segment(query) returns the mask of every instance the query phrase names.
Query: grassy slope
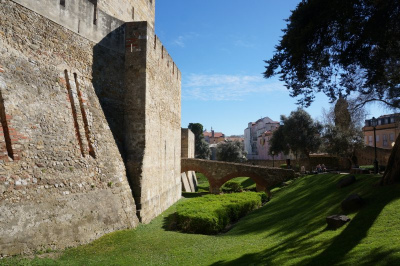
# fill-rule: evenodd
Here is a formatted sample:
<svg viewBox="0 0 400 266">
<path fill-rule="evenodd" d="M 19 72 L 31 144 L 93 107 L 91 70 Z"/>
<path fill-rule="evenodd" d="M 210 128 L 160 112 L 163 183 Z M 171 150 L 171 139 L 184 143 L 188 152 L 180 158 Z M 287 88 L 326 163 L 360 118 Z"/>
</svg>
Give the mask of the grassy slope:
<svg viewBox="0 0 400 266">
<path fill-rule="evenodd" d="M 359 181 L 351 186 L 340 190 L 335 187 L 336 182 L 340 179 L 341 175 L 324 174 L 297 179 L 288 187 L 279 191 L 268 204 L 244 218 L 228 233 L 216 236 L 208 236 L 165 231 L 162 227 L 164 218 L 175 210 L 175 205 L 147 225 L 141 225 L 137 229 L 112 233 L 88 245 L 68 250 L 56 261 L 35 259 L 31 264 L 100 265 L 250 265 L 351 265 L 400 265 L 400 186 L 376 187 L 372 185 L 380 179 L 367 175 L 357 177 Z M 353 219 L 350 223 L 335 231 L 326 230 L 325 217 L 340 212 L 340 202 L 350 193 L 358 193 L 367 200 L 367 205 L 357 213 L 347 214 Z M 17 263 L 14 259 L 8 263 Z"/>
</svg>

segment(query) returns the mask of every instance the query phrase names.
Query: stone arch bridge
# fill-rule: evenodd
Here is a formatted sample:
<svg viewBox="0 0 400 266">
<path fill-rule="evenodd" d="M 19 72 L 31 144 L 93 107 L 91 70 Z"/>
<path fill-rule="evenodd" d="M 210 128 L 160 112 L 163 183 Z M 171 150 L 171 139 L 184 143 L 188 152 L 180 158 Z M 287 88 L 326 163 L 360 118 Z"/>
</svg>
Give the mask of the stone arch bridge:
<svg viewBox="0 0 400 266">
<path fill-rule="evenodd" d="M 207 178 L 210 184 L 210 193 L 218 194 L 222 185 L 226 182 L 237 177 L 250 177 L 256 184 L 257 191 L 266 191 L 270 197 L 269 188 L 273 186 L 281 183 L 289 179 L 294 177 L 294 171 L 284 169 L 250 165 L 246 164 L 235 163 L 216 161 L 205 160 L 189 158 L 181 158 L 181 172 L 196 171 L 204 174 Z"/>
</svg>

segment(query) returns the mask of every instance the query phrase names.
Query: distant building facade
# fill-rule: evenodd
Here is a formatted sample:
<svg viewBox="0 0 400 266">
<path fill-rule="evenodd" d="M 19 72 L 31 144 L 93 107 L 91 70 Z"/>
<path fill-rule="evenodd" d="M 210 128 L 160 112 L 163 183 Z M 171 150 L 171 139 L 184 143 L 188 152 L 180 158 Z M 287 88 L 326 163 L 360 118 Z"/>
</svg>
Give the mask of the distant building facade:
<svg viewBox="0 0 400 266">
<path fill-rule="evenodd" d="M 394 114 L 384 115 L 377 118 L 376 133 L 376 147 L 386 149 L 391 149 L 393 144 L 398 136 L 400 132 L 400 113 Z M 365 125 L 363 128 L 363 130 L 365 145 L 374 147 L 374 132 L 372 119 L 368 119 L 370 120 L 365 120 Z"/>
<path fill-rule="evenodd" d="M 242 142 L 243 144 L 244 140 L 244 136 L 242 135 L 239 136 L 235 135 L 231 135 L 233 136 L 229 136 L 225 138 L 227 141 L 235 141 Z"/>
<path fill-rule="evenodd" d="M 223 133 L 219 132 L 214 132 L 213 128 L 212 130 L 211 128 L 211 132 L 205 131 L 207 130 L 203 131 L 204 140 L 210 144 L 217 144 L 217 143 L 225 141 L 225 135 Z"/>
<path fill-rule="evenodd" d="M 280 122 L 274 121 L 268 117 L 265 117 L 260 119 L 255 122 L 250 122 L 247 127 L 244 131 L 244 141 L 245 149 L 247 153 L 247 159 L 252 160 L 271 160 L 273 159 L 272 155 L 269 155 L 270 146 L 269 142 L 271 138 L 274 131 L 279 128 Z M 274 155 L 274 159 L 279 160 L 285 159 L 283 154 L 279 153 L 279 154 Z"/>
</svg>

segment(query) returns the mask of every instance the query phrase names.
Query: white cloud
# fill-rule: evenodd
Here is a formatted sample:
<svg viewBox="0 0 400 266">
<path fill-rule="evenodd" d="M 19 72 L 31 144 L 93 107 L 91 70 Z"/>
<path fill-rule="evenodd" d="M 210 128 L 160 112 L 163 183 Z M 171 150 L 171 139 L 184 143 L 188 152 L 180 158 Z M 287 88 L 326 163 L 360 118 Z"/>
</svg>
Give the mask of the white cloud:
<svg viewBox="0 0 400 266">
<path fill-rule="evenodd" d="M 173 45 L 178 46 L 184 48 L 186 46 L 186 42 L 191 39 L 197 38 L 199 35 L 199 34 L 192 32 L 182 35 L 179 36 L 170 43 Z"/>
<path fill-rule="evenodd" d="M 260 75 L 216 75 L 191 74 L 187 76 L 183 76 L 182 93 L 182 97 L 185 99 L 194 99 L 207 101 L 211 100 L 214 101 L 241 101 L 245 96 L 256 93 L 265 93 L 286 91 L 286 88 L 280 82 L 269 82 Z"/>
<path fill-rule="evenodd" d="M 185 39 L 184 36 L 178 36 L 178 38 L 177 38 L 171 42 L 173 43 L 171 44 L 177 45 L 175 46 L 185 47 L 185 42 L 184 44 Z"/>
</svg>

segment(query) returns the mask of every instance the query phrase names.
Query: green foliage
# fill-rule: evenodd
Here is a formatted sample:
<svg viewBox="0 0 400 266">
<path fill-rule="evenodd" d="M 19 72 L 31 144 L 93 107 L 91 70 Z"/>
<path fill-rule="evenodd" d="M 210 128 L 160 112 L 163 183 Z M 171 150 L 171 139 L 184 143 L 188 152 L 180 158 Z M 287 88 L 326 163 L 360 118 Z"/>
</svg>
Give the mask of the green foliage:
<svg viewBox="0 0 400 266">
<path fill-rule="evenodd" d="M 197 192 L 208 192 L 209 190 L 209 182 L 207 178 L 201 173 L 196 173 L 196 175 L 198 183 L 197 188 Z"/>
<path fill-rule="evenodd" d="M 199 159 L 206 159 L 206 160 L 210 159 L 211 153 L 211 151 L 208 143 L 205 141 L 203 136 L 201 136 L 200 140 L 195 142 L 195 157 Z"/>
<path fill-rule="evenodd" d="M 286 137 L 285 134 L 284 129 L 281 125 L 278 129 L 274 131 L 269 143 L 270 145 L 269 153 L 272 155 L 272 151 L 274 151 L 276 155 L 277 154 L 280 152 L 282 152 L 285 154 L 289 154 L 290 150 L 290 148 L 286 141 Z"/>
<path fill-rule="evenodd" d="M 195 137 L 195 157 L 199 159 L 210 159 L 211 153 L 211 149 L 210 151 L 209 144 L 204 140 L 203 131 L 203 125 L 199 123 L 189 123 L 188 128 L 194 133 Z"/>
<path fill-rule="evenodd" d="M 217 160 L 221 161 L 234 162 L 242 162 L 247 160 L 246 157 L 246 153 L 244 149 L 244 145 L 243 142 L 235 141 L 228 141 L 226 142 L 222 142 L 218 143 L 216 153 Z"/>
<path fill-rule="evenodd" d="M 216 195 L 206 195 L 202 197 L 189 199 L 179 204 L 176 213 L 172 219 L 178 230 L 189 233 L 216 234 L 220 232 L 229 224 L 244 216 L 251 211 L 261 206 L 264 193 L 246 192 L 241 193 Z"/>
<path fill-rule="evenodd" d="M 359 104 L 364 104 L 371 101 L 378 101 L 395 108 L 400 108 L 400 92 L 399 88 L 400 80 L 400 18 L 400 0 L 373 1 L 369 0 L 303 0 L 292 13 L 288 20 L 288 24 L 272 58 L 266 61 L 267 65 L 264 76 L 268 78 L 278 74 L 285 83 L 292 97 L 302 96 L 298 103 L 307 107 L 314 100 L 316 92 L 324 92 L 333 102 L 340 96 L 346 96 L 355 93 L 359 94 Z"/>
<path fill-rule="evenodd" d="M 221 190 L 224 192 L 240 192 L 244 189 L 243 188 L 240 181 L 231 180 L 227 182 L 221 187 Z"/>
<path fill-rule="evenodd" d="M 363 165 L 358 167 L 361 169 L 370 170 L 372 170 L 370 171 L 374 170 L 374 165 Z"/>
<path fill-rule="evenodd" d="M 340 98 L 335 105 L 335 107 L 331 109 L 329 113 L 325 113 L 325 123 L 322 138 L 323 142 L 321 150 L 330 154 L 351 159 L 355 165 L 357 163 L 357 159 L 354 155 L 356 150 L 364 147 L 364 142 L 361 122 L 365 116 L 365 112 L 362 108 L 355 110 L 349 106 L 348 101 L 342 98 Z M 349 105 L 354 106 L 354 102 L 352 100 Z M 350 113 L 350 107 L 352 111 Z"/>
<path fill-rule="evenodd" d="M 197 141 L 202 135 L 203 137 L 203 125 L 199 123 L 189 123 L 188 128 L 192 131 L 195 136 L 195 140 Z"/>
<path fill-rule="evenodd" d="M 204 140 L 203 131 L 203 125 L 199 123 L 189 123 L 189 124 L 188 128 L 193 132 L 195 141 L 194 149 L 195 151 L 195 157 L 198 159 L 202 159 L 209 160 L 211 156 L 211 154 L 210 145 Z"/>
<path fill-rule="evenodd" d="M 354 153 L 356 149 L 364 147 L 363 134 L 362 130 L 357 128 L 351 127 L 347 129 L 341 129 L 334 125 L 325 125 L 323 137 L 324 146 L 324 150 L 330 154 L 336 155 L 344 157 L 350 157 Z"/>
<path fill-rule="evenodd" d="M 281 126 L 274 132 L 270 142 L 270 154 L 273 150 L 276 153 L 282 152 L 288 154 L 289 150 L 296 154 L 298 153 L 303 154 L 308 157 L 311 152 L 317 151 L 321 143 L 320 134 L 322 130 L 322 125 L 318 122 L 314 121 L 308 113 L 300 108 L 295 111 L 292 111 L 289 117 L 282 115 L 281 118 Z"/>
</svg>

